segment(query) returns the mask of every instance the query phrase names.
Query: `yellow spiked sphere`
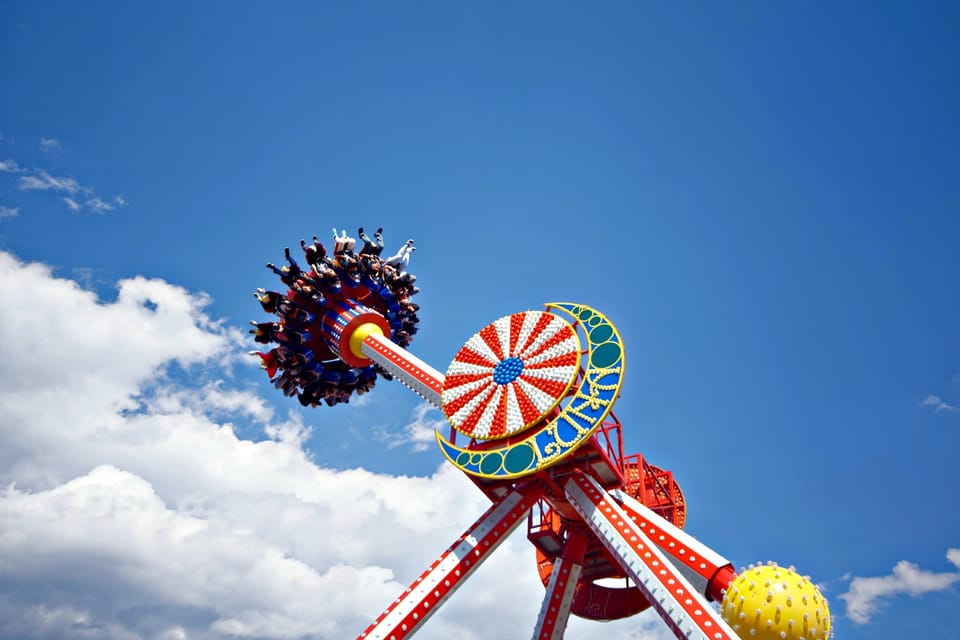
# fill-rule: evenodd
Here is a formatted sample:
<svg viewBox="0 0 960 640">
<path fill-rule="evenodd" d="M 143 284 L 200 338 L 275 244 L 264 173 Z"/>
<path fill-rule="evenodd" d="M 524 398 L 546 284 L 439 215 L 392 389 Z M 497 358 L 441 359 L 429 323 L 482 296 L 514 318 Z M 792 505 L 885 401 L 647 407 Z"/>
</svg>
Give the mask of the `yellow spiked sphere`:
<svg viewBox="0 0 960 640">
<path fill-rule="evenodd" d="M 791 569 L 772 564 L 752 566 L 734 579 L 726 591 L 721 606 L 722 618 L 745 640 L 826 640 L 831 637 L 828 603 L 819 590 L 807 577 L 801 576 Z"/>
</svg>

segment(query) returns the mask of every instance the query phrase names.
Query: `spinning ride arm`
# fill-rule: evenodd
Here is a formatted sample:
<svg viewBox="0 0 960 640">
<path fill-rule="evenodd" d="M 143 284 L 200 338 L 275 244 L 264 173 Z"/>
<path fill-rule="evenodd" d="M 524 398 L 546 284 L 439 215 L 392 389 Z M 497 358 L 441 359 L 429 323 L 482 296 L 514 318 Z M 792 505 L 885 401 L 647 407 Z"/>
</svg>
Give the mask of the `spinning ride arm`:
<svg viewBox="0 0 960 640">
<path fill-rule="evenodd" d="M 406 350 L 399 347 L 377 330 L 372 330 L 367 334 L 360 337 L 359 343 L 362 354 L 379 365 L 407 387 L 439 409 L 442 405 L 441 397 L 444 379 L 441 373 Z"/>
</svg>

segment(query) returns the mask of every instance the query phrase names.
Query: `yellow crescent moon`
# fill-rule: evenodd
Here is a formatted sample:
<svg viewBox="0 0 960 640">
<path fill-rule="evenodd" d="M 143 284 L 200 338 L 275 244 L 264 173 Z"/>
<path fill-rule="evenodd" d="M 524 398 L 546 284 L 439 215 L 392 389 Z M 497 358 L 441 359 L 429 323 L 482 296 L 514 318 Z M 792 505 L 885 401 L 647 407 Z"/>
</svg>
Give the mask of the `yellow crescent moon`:
<svg viewBox="0 0 960 640">
<path fill-rule="evenodd" d="M 460 448 L 443 437 L 439 431 L 435 432 L 438 445 L 445 456 L 453 465 L 470 475 L 491 479 L 508 479 L 526 476 L 547 468 L 571 454 L 590 438 L 609 413 L 620 392 L 624 371 L 624 351 L 622 338 L 616 328 L 602 313 L 588 306 L 572 303 L 546 303 L 545 308 L 562 312 L 570 316 L 581 325 L 588 342 L 588 355 L 583 373 L 572 397 L 554 418 L 523 439 L 500 447 L 489 448 L 490 442 L 484 443 L 484 449 Z"/>
</svg>

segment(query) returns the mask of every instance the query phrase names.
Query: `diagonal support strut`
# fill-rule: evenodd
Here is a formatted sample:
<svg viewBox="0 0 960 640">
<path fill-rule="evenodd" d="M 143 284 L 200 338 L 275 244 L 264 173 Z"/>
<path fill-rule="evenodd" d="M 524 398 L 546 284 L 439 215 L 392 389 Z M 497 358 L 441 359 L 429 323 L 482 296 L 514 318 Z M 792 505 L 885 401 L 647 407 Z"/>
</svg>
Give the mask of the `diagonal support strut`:
<svg viewBox="0 0 960 640">
<path fill-rule="evenodd" d="M 411 637 L 423 624 L 521 522 L 531 507 L 544 494 L 541 484 L 529 481 L 520 485 L 495 503 L 462 535 L 393 603 L 356 640 L 401 640 Z"/>
<path fill-rule="evenodd" d="M 568 537 L 561 554 L 555 563 L 546 591 L 532 639 L 533 640 L 562 640 L 570 612 L 577 585 L 582 571 L 582 565 L 587 543 L 587 539 L 583 532 L 577 529 L 572 529 Z"/>
<path fill-rule="evenodd" d="M 698 591 L 712 600 L 718 602 L 722 600 L 724 592 L 736 575 L 735 571 L 731 562 L 703 543 L 665 519 L 659 516 L 639 501 L 623 491 L 615 490 L 609 492 L 630 518 L 657 546 L 660 550 L 669 555 L 677 568 Z"/>
<path fill-rule="evenodd" d="M 674 566 L 610 495 L 595 480 L 578 471 L 563 486 L 568 499 L 587 524 L 635 583 L 679 640 L 740 640 L 736 634 L 706 600 Z"/>
</svg>

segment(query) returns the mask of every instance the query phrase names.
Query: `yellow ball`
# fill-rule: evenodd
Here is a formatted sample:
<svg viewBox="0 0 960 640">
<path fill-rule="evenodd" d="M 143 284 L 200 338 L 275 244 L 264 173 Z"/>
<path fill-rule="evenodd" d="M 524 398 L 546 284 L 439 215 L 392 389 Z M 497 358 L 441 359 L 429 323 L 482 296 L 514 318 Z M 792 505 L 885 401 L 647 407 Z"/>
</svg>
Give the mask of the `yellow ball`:
<svg viewBox="0 0 960 640">
<path fill-rule="evenodd" d="M 801 576 L 793 570 L 769 564 L 749 568 L 734 579 L 726 591 L 721 606 L 722 618 L 745 640 L 827 640 L 830 636 L 830 615 L 827 601 L 816 586 L 806 577 Z"/>
</svg>

